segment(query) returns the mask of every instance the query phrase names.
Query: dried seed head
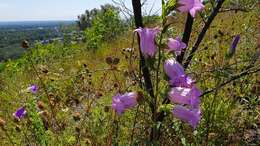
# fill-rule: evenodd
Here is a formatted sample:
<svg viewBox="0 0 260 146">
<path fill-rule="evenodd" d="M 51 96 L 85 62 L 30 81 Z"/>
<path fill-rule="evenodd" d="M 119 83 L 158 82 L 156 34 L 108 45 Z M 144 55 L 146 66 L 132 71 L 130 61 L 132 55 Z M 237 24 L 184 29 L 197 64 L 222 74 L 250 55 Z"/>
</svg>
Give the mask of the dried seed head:
<svg viewBox="0 0 260 146">
<path fill-rule="evenodd" d="M 103 96 L 102 92 L 97 92 L 97 94 L 96 94 L 98 98 L 99 98 Z"/>
<path fill-rule="evenodd" d="M 114 58 L 113 63 L 115 65 L 117 65 L 120 61 L 120 59 L 118 58 Z"/>
<path fill-rule="evenodd" d="M 54 97 L 55 96 L 54 93 L 50 92 L 48 95 L 50 96 L 48 97 Z"/>
<path fill-rule="evenodd" d="M 115 88 L 119 87 L 118 83 L 114 83 L 114 88 Z"/>
<path fill-rule="evenodd" d="M 6 125 L 6 121 L 4 120 L 0 117 L 0 127 L 2 127 L 2 128 Z"/>
<path fill-rule="evenodd" d="M 50 116 L 49 112 L 47 110 L 43 110 L 45 111 L 40 112 L 40 116 L 43 117 L 47 118 L 47 120 Z"/>
<path fill-rule="evenodd" d="M 112 63 L 113 65 L 113 58 L 111 57 L 107 57 L 105 60 L 107 64 L 111 65 Z"/>
<path fill-rule="evenodd" d="M 29 42 L 26 40 L 24 40 L 21 45 L 24 49 L 30 48 L 29 47 Z"/>
<path fill-rule="evenodd" d="M 37 101 L 37 107 L 42 110 L 45 108 L 45 104 L 41 101 Z"/>
</svg>

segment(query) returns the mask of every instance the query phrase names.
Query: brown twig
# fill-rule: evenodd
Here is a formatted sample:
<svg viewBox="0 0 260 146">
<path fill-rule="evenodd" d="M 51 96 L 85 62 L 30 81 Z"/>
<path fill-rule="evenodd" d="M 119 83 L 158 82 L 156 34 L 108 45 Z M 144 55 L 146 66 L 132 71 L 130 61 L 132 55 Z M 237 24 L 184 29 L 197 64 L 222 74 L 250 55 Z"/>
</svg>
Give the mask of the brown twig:
<svg viewBox="0 0 260 146">
<path fill-rule="evenodd" d="M 241 8 L 227 8 L 219 10 L 219 13 L 228 12 L 233 11 L 237 12 L 238 11 L 245 12 L 249 12 L 250 10 L 249 9 Z"/>
</svg>

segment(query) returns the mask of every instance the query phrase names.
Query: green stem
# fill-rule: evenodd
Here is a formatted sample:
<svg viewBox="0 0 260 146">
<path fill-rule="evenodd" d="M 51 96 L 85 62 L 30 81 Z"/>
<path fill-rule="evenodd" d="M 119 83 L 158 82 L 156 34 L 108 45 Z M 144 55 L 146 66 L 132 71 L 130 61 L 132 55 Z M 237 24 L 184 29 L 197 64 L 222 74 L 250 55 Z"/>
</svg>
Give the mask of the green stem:
<svg viewBox="0 0 260 146">
<path fill-rule="evenodd" d="M 138 111 L 140 106 L 138 104 L 135 115 L 134 122 L 131 135 L 130 142 L 130 146 L 132 145 L 134 133 L 135 127 L 137 120 Z"/>
</svg>

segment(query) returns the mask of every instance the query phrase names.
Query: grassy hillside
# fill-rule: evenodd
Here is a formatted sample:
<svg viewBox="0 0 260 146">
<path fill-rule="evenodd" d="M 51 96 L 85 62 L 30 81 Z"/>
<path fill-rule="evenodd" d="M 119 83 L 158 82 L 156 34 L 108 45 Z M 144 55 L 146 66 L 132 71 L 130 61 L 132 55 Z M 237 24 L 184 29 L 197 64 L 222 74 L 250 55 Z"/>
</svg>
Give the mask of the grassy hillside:
<svg viewBox="0 0 260 146">
<path fill-rule="evenodd" d="M 132 91 L 143 91 L 138 85 L 139 67 L 139 53 L 136 40 L 133 45 L 133 29 L 129 27 L 129 30 L 110 41 L 100 41 L 96 49 L 89 49 L 89 43 L 70 44 L 54 43 L 46 45 L 37 45 L 33 48 L 29 48 L 26 54 L 18 59 L 8 61 L 1 66 L 0 85 L 0 118 L 6 122 L 4 127 L 0 131 L 0 145 L 24 145 L 48 142 L 48 145 L 109 145 L 117 143 L 121 145 L 128 145 L 130 141 L 137 145 L 148 143 L 150 126 L 152 122 L 149 112 L 149 102 L 144 102 L 138 106 L 119 117 L 111 107 L 112 96 L 119 92 Z M 210 145 L 255 145 L 259 144 L 260 107 L 259 102 L 260 81 L 259 72 L 244 76 L 227 84 L 211 93 L 201 97 L 202 103 L 202 119 L 197 129 L 193 131 L 191 127 L 170 116 L 165 119 L 166 124 L 161 127 L 163 132 L 159 142 L 163 145 L 202 145 L 206 143 Z M 259 36 L 258 19 L 258 11 L 242 12 L 229 12 L 221 13 L 217 16 L 194 57 L 191 65 L 186 72 L 196 79 L 197 86 L 204 92 L 210 90 L 244 71 L 247 71 L 247 67 L 259 68 L 259 43 L 256 36 Z M 168 37 L 174 37 L 182 33 L 186 15 L 179 14 L 166 35 Z M 203 20 L 199 17 L 195 19 L 189 47 L 193 45 L 203 24 Z M 14 111 L 21 106 L 26 106 L 29 114 L 24 120 L 18 121 L 14 120 L 13 115 Z M 231 57 L 226 57 L 233 38 L 238 33 L 241 37 L 235 55 Z M 32 84 L 36 84 L 40 87 L 36 95 L 31 93 L 26 90 Z M 167 83 L 162 75 L 159 87 L 163 89 Z M 165 95 L 159 94 L 159 101 L 163 100 Z M 148 95 L 144 92 L 144 100 L 149 100 Z M 125 48 L 134 48 L 133 52 Z M 152 78 L 155 78 L 155 74 L 151 74 Z M 133 131 L 133 122 L 136 127 Z"/>
</svg>

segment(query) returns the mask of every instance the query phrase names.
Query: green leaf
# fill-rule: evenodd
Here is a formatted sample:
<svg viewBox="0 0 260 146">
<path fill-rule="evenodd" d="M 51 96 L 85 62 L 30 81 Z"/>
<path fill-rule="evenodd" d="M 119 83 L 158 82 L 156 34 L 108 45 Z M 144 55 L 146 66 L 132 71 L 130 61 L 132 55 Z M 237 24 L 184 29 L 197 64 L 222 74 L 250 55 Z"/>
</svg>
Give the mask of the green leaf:
<svg viewBox="0 0 260 146">
<path fill-rule="evenodd" d="M 177 2 L 176 4 L 176 0 L 169 0 L 166 4 L 166 15 L 167 15 L 172 11 L 175 9 Z"/>
<path fill-rule="evenodd" d="M 173 105 L 171 104 L 163 104 L 165 105 L 161 105 L 159 108 L 159 111 L 163 111 L 167 113 L 170 113 L 173 108 Z"/>
</svg>

